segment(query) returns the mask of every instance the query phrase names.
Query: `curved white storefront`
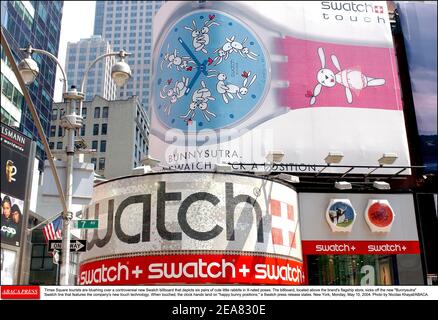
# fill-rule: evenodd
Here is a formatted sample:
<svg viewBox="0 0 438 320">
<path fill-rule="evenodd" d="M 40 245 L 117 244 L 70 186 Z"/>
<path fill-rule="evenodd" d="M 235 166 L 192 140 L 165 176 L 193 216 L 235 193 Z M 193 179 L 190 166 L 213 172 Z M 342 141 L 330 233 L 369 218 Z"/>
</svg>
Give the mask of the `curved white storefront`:
<svg viewBox="0 0 438 320">
<path fill-rule="evenodd" d="M 283 284 L 296 285 L 304 282 L 297 198 L 295 190 L 282 184 L 251 176 L 219 173 L 193 173 L 168 173 L 126 177 L 106 182 L 95 187 L 92 204 L 85 210 L 85 217 L 99 219 L 99 230 L 86 230 L 87 251 L 81 255 L 79 281 L 80 285 L 159 284 L 163 283 L 212 284 Z"/>
</svg>

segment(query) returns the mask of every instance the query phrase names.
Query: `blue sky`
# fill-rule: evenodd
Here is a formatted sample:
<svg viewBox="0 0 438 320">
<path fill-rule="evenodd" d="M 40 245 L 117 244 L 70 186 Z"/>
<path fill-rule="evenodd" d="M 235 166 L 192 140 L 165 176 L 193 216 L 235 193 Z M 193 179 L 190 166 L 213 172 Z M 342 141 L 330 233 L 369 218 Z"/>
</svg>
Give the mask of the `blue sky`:
<svg viewBox="0 0 438 320">
<path fill-rule="evenodd" d="M 64 1 L 62 21 L 61 22 L 61 31 L 58 58 L 63 68 L 65 65 L 67 42 L 74 42 L 78 41 L 82 38 L 90 37 L 93 33 L 94 23 L 95 1 Z M 54 102 L 58 102 L 62 101 L 62 82 L 58 80 L 55 84 Z M 61 79 L 62 75 L 58 67 L 56 79 Z"/>
</svg>

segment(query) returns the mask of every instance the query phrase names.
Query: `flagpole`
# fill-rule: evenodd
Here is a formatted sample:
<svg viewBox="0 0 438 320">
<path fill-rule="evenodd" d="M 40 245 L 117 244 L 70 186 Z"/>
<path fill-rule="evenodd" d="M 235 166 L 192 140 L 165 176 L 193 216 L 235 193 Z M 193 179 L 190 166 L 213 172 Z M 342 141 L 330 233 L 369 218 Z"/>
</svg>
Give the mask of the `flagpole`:
<svg viewBox="0 0 438 320">
<path fill-rule="evenodd" d="M 60 285 L 59 281 L 60 279 L 60 266 L 59 262 L 55 265 L 57 265 L 56 274 L 56 279 L 55 281 L 56 285 Z"/>
<path fill-rule="evenodd" d="M 50 222 L 55 219 L 63 213 L 64 212 L 60 212 L 49 218 L 48 218 L 42 222 L 38 224 L 38 225 L 26 230 L 28 232 L 30 232 L 42 225 L 48 222 Z"/>
</svg>

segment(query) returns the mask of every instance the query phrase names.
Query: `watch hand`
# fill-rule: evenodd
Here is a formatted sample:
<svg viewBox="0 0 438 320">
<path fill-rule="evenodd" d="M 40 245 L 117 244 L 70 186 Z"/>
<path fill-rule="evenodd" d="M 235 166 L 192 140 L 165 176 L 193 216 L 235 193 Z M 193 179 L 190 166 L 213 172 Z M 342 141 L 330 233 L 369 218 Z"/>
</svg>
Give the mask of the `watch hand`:
<svg viewBox="0 0 438 320">
<path fill-rule="evenodd" d="M 196 73 L 192 79 L 187 87 L 186 91 L 185 91 L 184 95 L 188 95 L 196 80 L 197 80 L 201 73 L 201 71 L 199 68 Z"/>
<path fill-rule="evenodd" d="M 208 75 L 208 72 L 206 70 L 206 66 L 208 62 L 208 60 L 206 60 L 201 64 L 200 68 L 199 66 L 201 72 L 206 76 Z"/>
<path fill-rule="evenodd" d="M 199 61 L 194 55 L 182 39 L 183 38 L 179 37 L 178 40 L 185 50 L 196 64 L 198 66 L 200 66 L 201 65 Z"/>
<path fill-rule="evenodd" d="M 191 90 L 195 82 L 198 78 L 199 77 L 201 72 L 205 75 L 209 75 L 208 74 L 205 69 L 205 67 L 208 61 L 206 59 L 199 67 L 196 73 L 192 79 L 187 87 L 186 91 L 185 91 L 184 95 L 187 95 Z"/>
</svg>

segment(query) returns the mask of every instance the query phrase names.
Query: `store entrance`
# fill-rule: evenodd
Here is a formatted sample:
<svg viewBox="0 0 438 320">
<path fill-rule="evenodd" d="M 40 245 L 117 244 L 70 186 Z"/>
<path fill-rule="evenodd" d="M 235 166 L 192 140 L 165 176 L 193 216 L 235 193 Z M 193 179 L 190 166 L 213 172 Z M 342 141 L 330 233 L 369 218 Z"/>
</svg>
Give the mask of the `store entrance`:
<svg viewBox="0 0 438 320">
<path fill-rule="evenodd" d="M 307 259 L 308 281 L 309 285 L 398 285 L 396 256 L 386 255 L 385 256 L 379 255 L 308 255 Z"/>
</svg>

